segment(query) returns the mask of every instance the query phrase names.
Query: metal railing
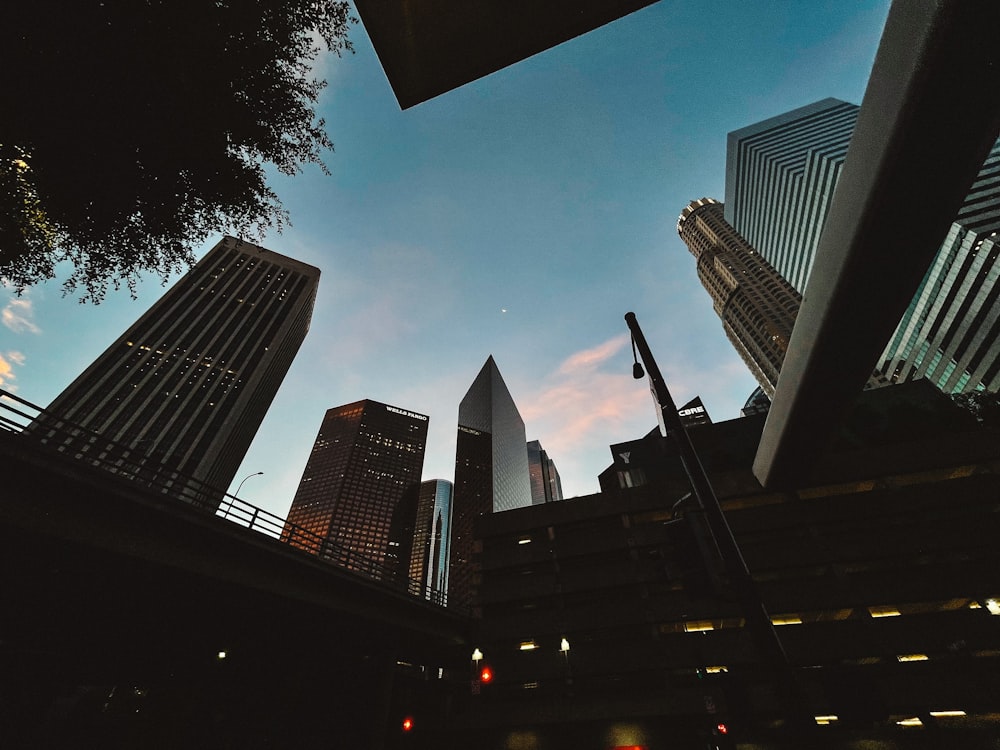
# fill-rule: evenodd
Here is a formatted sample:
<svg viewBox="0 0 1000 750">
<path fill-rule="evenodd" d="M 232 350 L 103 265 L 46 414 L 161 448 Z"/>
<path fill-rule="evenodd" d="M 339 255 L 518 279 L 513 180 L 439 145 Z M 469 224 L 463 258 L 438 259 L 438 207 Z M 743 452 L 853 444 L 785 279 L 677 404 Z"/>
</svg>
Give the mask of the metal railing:
<svg viewBox="0 0 1000 750">
<path fill-rule="evenodd" d="M 189 505 L 205 513 L 274 539 L 359 577 L 444 607 L 447 602 L 445 593 L 429 591 L 425 583 L 405 576 L 397 566 L 373 559 L 345 545 L 331 540 L 169 466 L 153 452 L 144 452 L 141 447 L 127 446 L 105 438 L 83 426 L 67 420 L 0 388 L 0 432 L 12 433 L 26 440 L 35 449 L 108 472 L 143 489 Z"/>
</svg>

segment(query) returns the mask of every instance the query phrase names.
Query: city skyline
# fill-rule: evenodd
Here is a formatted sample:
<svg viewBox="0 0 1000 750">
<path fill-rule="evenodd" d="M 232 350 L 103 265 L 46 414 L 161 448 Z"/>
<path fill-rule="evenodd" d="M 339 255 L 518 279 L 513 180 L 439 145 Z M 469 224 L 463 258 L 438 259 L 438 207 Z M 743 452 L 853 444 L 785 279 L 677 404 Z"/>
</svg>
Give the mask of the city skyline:
<svg viewBox="0 0 1000 750">
<path fill-rule="evenodd" d="M 726 133 L 824 96 L 860 101 L 889 4 L 882 1 L 845 5 L 774 4 L 766 14 L 736 2 L 717 13 L 663 2 L 401 113 L 361 25 L 351 29 L 357 55 L 324 59 L 320 73 L 330 81 L 318 106 L 338 150 L 327 157 L 332 177 L 312 168 L 293 178 L 274 175 L 274 186 L 291 215 L 292 227 L 263 237 L 260 244 L 323 269 L 312 328 L 235 480 L 264 471 L 243 485 L 240 498 L 285 516 L 315 437 L 315 420 L 329 405 L 370 398 L 431 415 L 424 478 L 453 478 L 457 402 L 489 352 L 497 356 L 531 435 L 557 459 L 566 497 L 596 492 L 608 445 L 644 435 L 657 421 L 647 388 L 633 381 L 624 312 L 635 310 L 679 404 L 699 394 L 717 421 L 736 417 L 755 384 L 723 336 L 674 229 L 677 210 L 695 197 L 722 194 Z M 52 283 L 0 300 L 0 385 L 37 404 L 47 404 L 165 290 L 151 278 L 140 285 L 136 302 L 120 291 L 96 307 L 79 305 Z"/>
</svg>

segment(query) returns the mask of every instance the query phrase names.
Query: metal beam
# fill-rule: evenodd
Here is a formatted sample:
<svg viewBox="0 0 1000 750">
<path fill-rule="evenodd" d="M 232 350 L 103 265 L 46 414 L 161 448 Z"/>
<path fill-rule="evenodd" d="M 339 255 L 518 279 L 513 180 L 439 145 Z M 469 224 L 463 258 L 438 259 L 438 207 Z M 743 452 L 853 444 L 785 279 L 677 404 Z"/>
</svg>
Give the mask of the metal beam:
<svg viewBox="0 0 1000 750">
<path fill-rule="evenodd" d="M 756 477 L 767 487 L 788 486 L 803 478 L 812 462 L 822 453 L 843 416 L 848 413 L 934 257 L 1000 129 L 1000 51 L 994 37 L 1000 22 L 1000 3 L 959 0 L 896 0 L 890 10 L 847 157 L 824 229 L 753 467 Z"/>
</svg>

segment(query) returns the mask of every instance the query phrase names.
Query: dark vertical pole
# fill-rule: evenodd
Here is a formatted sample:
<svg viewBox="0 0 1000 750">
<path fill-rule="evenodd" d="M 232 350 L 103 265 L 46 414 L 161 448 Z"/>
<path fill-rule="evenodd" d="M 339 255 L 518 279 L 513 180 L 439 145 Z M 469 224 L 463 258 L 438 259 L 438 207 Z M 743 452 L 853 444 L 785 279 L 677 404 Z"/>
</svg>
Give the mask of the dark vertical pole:
<svg viewBox="0 0 1000 750">
<path fill-rule="evenodd" d="M 808 709 L 795 682 L 795 676 L 786 654 L 769 616 L 702 464 L 696 452 L 661 373 L 645 339 L 634 313 L 628 312 L 625 318 L 640 356 L 648 374 L 668 435 L 676 446 L 699 509 L 703 512 L 746 620 L 747 626 L 766 662 L 776 671 L 780 688 L 785 694 L 792 724 L 802 727 L 811 725 Z"/>
</svg>

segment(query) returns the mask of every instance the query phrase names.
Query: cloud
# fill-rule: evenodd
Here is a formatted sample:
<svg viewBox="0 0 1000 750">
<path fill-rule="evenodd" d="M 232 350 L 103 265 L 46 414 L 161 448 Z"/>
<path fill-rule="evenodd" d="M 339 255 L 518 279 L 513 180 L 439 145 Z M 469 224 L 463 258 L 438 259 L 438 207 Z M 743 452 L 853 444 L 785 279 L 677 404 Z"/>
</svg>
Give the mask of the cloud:
<svg viewBox="0 0 1000 750">
<path fill-rule="evenodd" d="M 19 366 L 24 364 L 25 359 L 24 355 L 19 352 L 9 352 L 5 353 L 0 353 L 0 387 L 8 390 L 12 392 L 16 392 L 17 388 L 14 382 L 16 375 L 14 371 L 14 365 Z"/>
<path fill-rule="evenodd" d="M 571 375 L 585 371 L 590 371 L 609 359 L 616 354 L 629 340 L 629 334 L 622 334 L 592 348 L 575 353 L 565 360 L 558 369 L 558 373 L 564 375 Z"/>
<path fill-rule="evenodd" d="M 0 319 L 5 326 L 16 333 L 30 332 L 36 334 L 41 333 L 41 329 L 33 322 L 34 313 L 30 299 L 23 297 L 11 299 L 0 313 Z"/>
<path fill-rule="evenodd" d="M 624 426 L 645 412 L 648 421 L 648 389 L 637 385 L 633 379 L 627 358 L 614 361 L 613 372 L 603 372 L 600 368 L 627 345 L 629 338 L 625 333 L 591 348 L 577 352 L 565 359 L 552 374 L 545 378 L 541 389 L 523 400 L 520 411 L 532 434 L 543 435 L 545 448 L 553 455 L 565 455 L 585 445 L 597 441 L 606 445 L 608 436 L 619 434 Z"/>
</svg>

